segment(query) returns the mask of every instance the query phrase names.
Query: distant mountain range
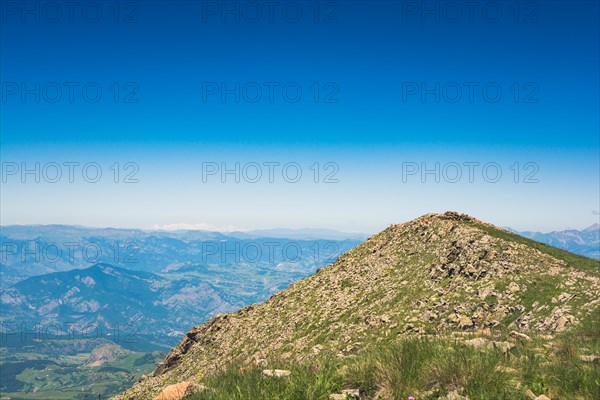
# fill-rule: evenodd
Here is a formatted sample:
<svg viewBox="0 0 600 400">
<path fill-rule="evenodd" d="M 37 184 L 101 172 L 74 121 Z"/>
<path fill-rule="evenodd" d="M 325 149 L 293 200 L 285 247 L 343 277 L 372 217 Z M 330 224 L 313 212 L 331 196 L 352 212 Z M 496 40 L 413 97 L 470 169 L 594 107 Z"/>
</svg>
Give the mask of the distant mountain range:
<svg viewBox="0 0 600 400">
<path fill-rule="evenodd" d="M 600 259 L 600 224 L 597 223 L 583 230 L 570 229 L 572 230 L 555 231 L 547 233 L 527 231 L 522 231 L 510 230 L 520 235 L 534 240 L 543 243 L 581 255 L 596 259 Z"/>
<path fill-rule="evenodd" d="M 165 346 L 173 336 L 179 336 L 196 321 L 219 312 L 230 311 L 252 300 L 251 296 L 244 296 L 244 290 L 228 293 L 222 288 L 212 284 L 196 275 L 180 279 L 163 277 L 152 273 L 129 270 L 104 264 L 97 264 L 92 267 L 48 274 L 29 278 L 1 291 L 2 319 L 6 326 L 25 323 L 27 330 L 35 330 L 34 326 L 52 327 L 53 336 L 59 333 L 66 335 L 70 334 L 79 337 L 100 335 L 107 338 L 120 334 L 125 347 L 139 339 L 137 335 L 154 336 L 157 344 Z"/>
<path fill-rule="evenodd" d="M 240 238 L 276 237 L 284 237 L 289 239 L 310 240 L 318 239 L 319 240 L 354 240 L 365 241 L 371 234 L 356 232 L 344 232 L 328 229 L 307 228 L 301 229 L 286 229 L 281 228 L 277 229 L 256 230 L 245 232 L 232 232 L 227 235 Z"/>
<path fill-rule="evenodd" d="M 329 238 L 321 239 L 312 231 L 268 231 L 225 234 L 200 231 L 148 231 L 121 229 L 101 229 L 59 225 L 2 227 L 0 234 L 0 394 L 9 394 L 11 398 L 36 398 L 34 392 L 41 392 L 45 398 L 59 399 L 86 398 L 114 393 L 127 387 L 135 375 L 150 371 L 155 364 L 156 352 L 169 349 L 190 327 L 219 313 L 230 311 L 261 301 L 332 262 L 342 253 L 361 242 L 353 237 L 333 239 L 339 233 L 318 231 Z M 98 363 L 99 353 L 104 360 L 108 348 L 110 362 Z M 273 237 L 287 232 L 295 238 Z"/>
<path fill-rule="evenodd" d="M 218 232 L 196 231 L 145 231 L 132 229 L 94 228 L 60 225 L 1 226 L 0 235 L 0 288 L 7 288 L 28 277 L 86 267 L 100 263 L 105 263 L 133 270 L 157 273 L 170 273 L 194 270 L 197 266 L 240 267 L 245 266 L 251 269 L 278 268 L 282 274 L 289 274 L 292 280 L 304 276 L 319 267 L 333 262 L 338 255 L 360 243 L 366 237 L 349 233 L 345 238 L 342 232 L 323 230 L 276 230 L 223 234 Z"/>
</svg>

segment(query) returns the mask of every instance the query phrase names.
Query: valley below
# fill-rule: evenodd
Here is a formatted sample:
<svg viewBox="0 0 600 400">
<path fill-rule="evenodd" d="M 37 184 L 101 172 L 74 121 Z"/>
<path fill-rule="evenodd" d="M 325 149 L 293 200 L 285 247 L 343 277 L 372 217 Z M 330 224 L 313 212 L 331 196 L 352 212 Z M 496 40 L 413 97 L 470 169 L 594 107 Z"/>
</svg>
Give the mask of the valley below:
<svg viewBox="0 0 600 400">
<path fill-rule="evenodd" d="M 129 387 L 142 375 L 155 369 L 157 364 L 191 327 L 219 313 L 233 311 L 250 304 L 266 300 L 269 296 L 330 263 L 340 254 L 360 243 L 356 238 L 317 238 L 310 234 L 291 239 L 243 233 L 233 236 L 207 232 L 155 232 L 55 226 L 51 227 L 3 227 L 0 301 L 0 392 L 4 398 L 19 399 L 105 399 Z"/>
</svg>

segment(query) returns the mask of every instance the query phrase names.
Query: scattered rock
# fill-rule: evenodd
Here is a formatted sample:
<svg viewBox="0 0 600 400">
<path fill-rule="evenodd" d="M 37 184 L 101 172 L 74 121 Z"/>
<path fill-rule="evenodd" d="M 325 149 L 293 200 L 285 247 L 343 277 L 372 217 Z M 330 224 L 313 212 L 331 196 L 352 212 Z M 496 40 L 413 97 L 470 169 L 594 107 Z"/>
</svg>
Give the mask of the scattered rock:
<svg viewBox="0 0 600 400">
<path fill-rule="evenodd" d="M 508 290 L 513 293 L 515 293 L 519 291 L 520 289 L 519 285 L 516 283 L 515 282 L 511 282 L 508 286 Z"/>
<path fill-rule="evenodd" d="M 509 333 L 509 337 L 520 340 L 527 341 L 528 341 L 532 339 L 527 335 L 516 331 L 512 331 Z"/>
<path fill-rule="evenodd" d="M 475 331 L 475 334 L 483 335 L 487 336 L 491 336 L 492 335 L 491 330 L 486 328 L 487 329 L 479 329 Z"/>
<path fill-rule="evenodd" d="M 566 315 L 562 315 L 556 320 L 555 325 L 555 331 L 560 332 L 564 331 L 568 325 L 572 324 L 575 320 L 575 317 L 571 315 L 567 314 Z"/>
<path fill-rule="evenodd" d="M 460 394 L 458 390 L 453 390 L 455 391 L 450 392 L 445 396 L 439 398 L 439 400 L 469 400 L 469 398 Z"/>
<path fill-rule="evenodd" d="M 530 399 L 535 400 L 535 399 L 537 396 L 529 389 L 527 389 L 525 393 Z"/>
<path fill-rule="evenodd" d="M 568 301 L 575 297 L 575 295 L 571 294 L 564 292 L 566 293 L 562 293 L 559 297 L 558 295 L 557 301 L 563 303 Z"/>
<path fill-rule="evenodd" d="M 154 400 L 180 400 L 185 398 L 185 397 L 201 391 L 206 389 L 206 387 L 187 381 L 178 383 L 167 386 L 162 390 L 158 396 L 154 397 Z"/>
<path fill-rule="evenodd" d="M 492 294 L 494 290 L 493 287 L 489 286 L 486 287 L 478 290 L 478 296 L 481 300 L 485 300 L 488 296 Z"/>
<path fill-rule="evenodd" d="M 324 346 L 319 344 L 313 346 L 312 350 L 313 354 L 319 354 L 324 348 Z"/>
<path fill-rule="evenodd" d="M 342 391 L 342 394 L 350 398 L 359 399 L 360 397 L 360 393 L 359 389 L 346 389 Z"/>
<path fill-rule="evenodd" d="M 475 339 L 466 340 L 464 343 L 468 345 L 470 345 L 476 348 L 481 348 L 488 345 L 489 341 L 487 339 L 483 338 L 473 338 Z"/>
<path fill-rule="evenodd" d="M 287 370 L 273 369 L 271 370 L 263 370 L 262 373 L 263 375 L 271 377 L 286 377 L 291 375 L 291 371 Z"/>
<path fill-rule="evenodd" d="M 259 359 L 255 359 L 255 364 L 256 366 L 265 367 L 269 364 L 268 363 L 267 359 L 263 358 L 257 358 Z"/>
<path fill-rule="evenodd" d="M 551 400 L 550 398 L 542 394 L 542 395 L 537 396 L 529 389 L 527 389 L 525 393 L 530 399 L 535 400 Z"/>
<path fill-rule="evenodd" d="M 509 342 L 504 341 L 502 342 L 493 342 L 493 344 L 494 348 L 495 348 L 506 354 L 507 353 L 513 348 L 516 346 L 514 344 Z"/>
<path fill-rule="evenodd" d="M 343 393 L 330 394 L 329 398 L 332 400 L 343 400 L 356 399 L 360 399 L 360 393 L 359 389 L 346 389 L 341 392 Z"/>
<path fill-rule="evenodd" d="M 594 355 L 581 355 L 580 358 L 581 361 L 588 362 L 594 362 L 598 360 L 600 360 L 600 356 Z"/>
<path fill-rule="evenodd" d="M 460 328 L 467 328 L 473 326 L 473 322 L 469 317 L 462 315 L 461 315 L 458 320 L 458 324 Z"/>
</svg>

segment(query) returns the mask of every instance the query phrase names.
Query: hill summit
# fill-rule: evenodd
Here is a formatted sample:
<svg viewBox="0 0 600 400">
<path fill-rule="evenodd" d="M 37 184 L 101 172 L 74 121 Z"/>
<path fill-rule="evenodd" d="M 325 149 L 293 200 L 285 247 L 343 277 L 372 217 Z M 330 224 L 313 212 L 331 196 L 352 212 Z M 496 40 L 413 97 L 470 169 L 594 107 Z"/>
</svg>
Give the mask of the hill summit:
<svg viewBox="0 0 600 400">
<path fill-rule="evenodd" d="M 409 337 L 452 337 L 484 331 L 495 349 L 505 352 L 514 346 L 505 336 L 512 330 L 511 337 L 545 337 L 574 329 L 598 310 L 600 303 L 600 265 L 598 261 L 579 256 L 532 241 L 464 214 L 448 212 L 441 214 L 428 214 L 409 222 L 391 226 L 338 258 L 335 262 L 272 296 L 267 302 L 248 306 L 234 313 L 220 314 L 203 324 L 192 328 L 152 374 L 146 376 L 116 399 L 152 399 L 167 385 L 184 381 L 199 382 L 232 366 L 261 366 L 278 367 L 272 360 L 282 363 L 309 363 L 315 358 L 348 359 L 367 353 L 381 344 Z"/>
</svg>

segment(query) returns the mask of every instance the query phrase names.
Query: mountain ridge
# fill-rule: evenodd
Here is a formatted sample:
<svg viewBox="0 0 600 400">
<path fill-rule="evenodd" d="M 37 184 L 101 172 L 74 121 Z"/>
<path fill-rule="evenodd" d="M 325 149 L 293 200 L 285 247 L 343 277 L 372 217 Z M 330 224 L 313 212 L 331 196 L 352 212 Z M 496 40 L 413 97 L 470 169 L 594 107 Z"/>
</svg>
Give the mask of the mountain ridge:
<svg viewBox="0 0 600 400">
<path fill-rule="evenodd" d="M 415 335 L 443 335 L 457 331 L 518 329 L 532 334 L 566 331 L 575 325 L 600 303 L 599 263 L 516 236 L 509 231 L 457 212 L 447 212 L 442 214 L 428 214 L 403 224 L 392 225 L 341 256 L 332 264 L 276 293 L 265 302 L 248 306 L 230 314 L 220 314 L 203 324 L 191 329 L 152 374 L 142 377 L 138 383 L 114 399 L 153 398 L 165 385 L 183 380 L 197 381 L 233 363 L 256 365 L 275 359 L 302 362 L 323 353 L 342 358 L 366 351 L 385 339 Z"/>
<path fill-rule="evenodd" d="M 572 229 L 548 232 L 524 231 L 509 230 L 527 238 L 559 248 L 577 254 L 596 259 L 600 259 L 600 225 L 597 223 L 581 230 Z"/>
<path fill-rule="evenodd" d="M 172 337 L 178 335 L 207 313 L 231 310 L 237 307 L 227 303 L 228 297 L 206 282 L 180 282 L 149 272 L 132 270 L 101 263 L 85 268 L 52 273 L 28 278 L 0 292 L 3 311 L 2 322 L 7 326 L 26 322 L 30 329 L 32 325 L 61 327 L 60 335 L 72 332 L 83 335 L 91 329 L 104 335 L 119 329 L 130 335 L 146 335 L 157 333 L 156 337 L 165 339 L 160 347 L 168 345 Z M 173 321 L 170 326 L 163 325 L 166 320 Z"/>
<path fill-rule="evenodd" d="M 104 263 L 133 270 L 140 270 L 155 273 L 162 273 L 181 267 L 201 264 L 216 265 L 244 265 L 251 269 L 271 268 L 279 264 L 287 265 L 290 271 L 302 272 L 313 265 L 308 261 L 317 258 L 319 265 L 326 265 L 338 254 L 360 243 L 358 239 L 346 238 L 342 240 L 317 238 L 313 239 L 294 239 L 282 237 L 262 237 L 226 235 L 216 232 L 193 231 L 159 232 L 145 232 L 138 230 L 106 229 L 93 229 L 67 226 L 49 227 L 16 226 L 2 229 L 0 235 L 1 250 L 0 277 L 0 288 L 6 288 L 29 277 Z M 289 247 L 294 251 L 284 252 Z"/>
</svg>

